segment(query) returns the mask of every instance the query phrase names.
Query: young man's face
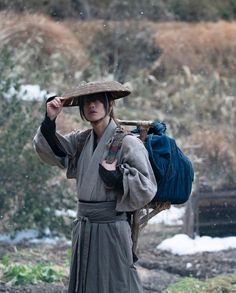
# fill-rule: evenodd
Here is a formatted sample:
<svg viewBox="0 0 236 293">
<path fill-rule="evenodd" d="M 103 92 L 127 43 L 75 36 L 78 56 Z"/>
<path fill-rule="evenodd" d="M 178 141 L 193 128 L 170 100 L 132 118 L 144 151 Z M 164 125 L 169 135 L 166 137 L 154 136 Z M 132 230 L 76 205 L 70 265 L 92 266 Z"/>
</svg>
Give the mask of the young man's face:
<svg viewBox="0 0 236 293">
<path fill-rule="evenodd" d="M 106 116 L 106 111 L 104 105 L 104 104 L 102 101 L 104 98 L 99 95 L 95 96 L 89 96 L 84 98 L 83 108 L 85 117 L 86 119 L 87 120 L 91 122 L 95 122 L 99 120 L 100 120 Z"/>
</svg>

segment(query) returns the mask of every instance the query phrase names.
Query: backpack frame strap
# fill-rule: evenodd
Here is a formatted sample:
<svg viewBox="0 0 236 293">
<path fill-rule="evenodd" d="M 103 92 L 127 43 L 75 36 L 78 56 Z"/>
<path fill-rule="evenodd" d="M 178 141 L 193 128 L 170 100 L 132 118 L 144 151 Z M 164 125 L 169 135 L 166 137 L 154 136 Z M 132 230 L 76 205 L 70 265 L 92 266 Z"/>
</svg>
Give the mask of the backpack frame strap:
<svg viewBox="0 0 236 293">
<path fill-rule="evenodd" d="M 108 149 L 108 154 L 105 160 L 106 160 L 106 163 L 111 164 L 115 161 L 118 152 L 121 147 L 123 140 L 126 135 L 132 135 L 132 133 L 120 127 L 118 127 L 115 132 L 115 133 L 108 146 L 109 150 Z"/>
</svg>

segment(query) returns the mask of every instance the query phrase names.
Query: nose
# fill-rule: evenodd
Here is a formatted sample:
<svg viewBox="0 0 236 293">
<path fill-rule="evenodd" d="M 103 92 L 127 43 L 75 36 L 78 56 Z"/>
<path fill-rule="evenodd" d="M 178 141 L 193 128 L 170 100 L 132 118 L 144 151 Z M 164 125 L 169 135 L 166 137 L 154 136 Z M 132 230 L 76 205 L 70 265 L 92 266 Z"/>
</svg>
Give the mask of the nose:
<svg viewBox="0 0 236 293">
<path fill-rule="evenodd" d="M 88 107 L 90 108 L 94 108 L 95 106 L 95 102 L 93 101 L 88 101 Z"/>
</svg>

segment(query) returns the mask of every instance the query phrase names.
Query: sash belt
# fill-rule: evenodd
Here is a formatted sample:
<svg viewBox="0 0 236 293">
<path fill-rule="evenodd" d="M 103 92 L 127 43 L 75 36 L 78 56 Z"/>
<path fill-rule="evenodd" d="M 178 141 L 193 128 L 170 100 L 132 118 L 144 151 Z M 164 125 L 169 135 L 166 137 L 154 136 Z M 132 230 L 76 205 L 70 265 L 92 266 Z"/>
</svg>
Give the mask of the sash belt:
<svg viewBox="0 0 236 293">
<path fill-rule="evenodd" d="M 116 201 L 98 202 L 85 202 L 80 201 L 78 205 L 77 218 L 74 222 L 72 242 L 72 255 L 70 273 L 70 277 L 69 284 L 68 293 L 85 293 L 86 288 L 87 270 L 88 261 L 90 244 L 91 240 L 91 229 L 93 223 L 104 224 L 110 223 L 118 221 L 127 220 L 127 216 L 126 213 L 119 213 L 119 214 L 115 211 Z"/>
</svg>

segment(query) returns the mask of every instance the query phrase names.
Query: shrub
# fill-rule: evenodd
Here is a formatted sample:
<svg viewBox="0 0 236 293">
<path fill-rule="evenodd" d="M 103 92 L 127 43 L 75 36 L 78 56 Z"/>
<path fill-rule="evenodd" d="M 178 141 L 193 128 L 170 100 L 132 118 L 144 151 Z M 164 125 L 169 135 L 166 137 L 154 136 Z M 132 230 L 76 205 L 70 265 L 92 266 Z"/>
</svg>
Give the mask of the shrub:
<svg viewBox="0 0 236 293">
<path fill-rule="evenodd" d="M 226 134 L 222 130 L 215 127 L 208 128 L 204 127 L 203 129 L 194 131 L 192 135 L 191 140 L 194 144 L 200 146 L 195 150 L 195 154 L 198 158 L 199 163 L 195 166 L 198 173 L 197 180 L 197 185 L 199 189 L 211 189 L 215 190 L 220 189 L 232 189 L 236 187 L 236 172 L 235 174 L 236 166 L 236 155 L 234 146 L 230 142 Z"/>
<path fill-rule="evenodd" d="M 236 13 L 235 4 L 235 0 L 210 0 L 206 1 L 202 0 L 161 0 L 157 1 L 153 0 L 146 0 L 145 2 L 141 0 L 110 0 L 112 1 L 104 0 L 98 2 L 94 0 L 81 1 L 69 0 L 49 0 L 45 1 L 27 0 L 16 0 L 12 1 L 2 0 L 0 4 L 0 10 L 12 10 L 17 12 L 42 13 L 49 15 L 57 19 L 71 18 L 71 17 L 83 19 L 95 19 L 118 20 L 120 21 L 130 19 L 136 20 L 145 19 L 157 21 L 164 20 L 171 20 L 175 19 L 185 21 L 217 20 L 220 19 L 235 19 Z"/>
<path fill-rule="evenodd" d="M 73 203 L 65 190 L 65 185 L 62 180 L 59 181 L 51 180 L 55 175 L 55 169 L 49 167 L 39 161 L 32 146 L 32 142 L 33 136 L 43 116 L 43 109 L 35 102 L 27 102 L 19 99 L 16 94 L 6 98 L 4 93 L 8 92 L 10 88 L 19 88 L 18 78 L 9 77 L 5 75 L 7 71 L 14 67 L 14 65 L 9 58 L 7 51 L 1 52 L 0 65 L 0 109 L 1 113 L 0 124 L 0 200 L 1 228 L 11 232 L 28 228 L 33 228 L 38 229 L 42 234 L 45 228 L 50 228 L 52 232 L 69 232 L 68 225 L 61 216 L 59 219 L 55 214 L 55 209 L 59 209 L 71 207 Z"/>
<path fill-rule="evenodd" d="M 208 76 L 214 72 L 218 72 L 222 76 L 229 77 L 236 74 L 236 63 L 234 57 L 236 53 L 235 30 L 235 23 L 222 21 L 215 23 L 197 23 L 193 24 L 176 22 L 171 23 L 151 24 L 155 33 L 156 44 L 164 51 L 156 64 L 154 64 L 152 74 L 158 78 L 164 76 L 165 78 L 171 75 L 179 75 L 183 70 L 183 66 L 189 67 L 192 73 Z"/>
<path fill-rule="evenodd" d="M 90 68 L 91 75 L 94 67 L 99 67 L 99 74 L 103 76 L 109 74 L 113 74 L 115 79 L 121 82 L 136 76 L 140 70 L 144 70 L 151 66 L 151 64 L 159 58 L 162 52 L 160 48 L 156 46 L 153 40 L 151 30 L 143 28 L 136 23 L 123 24 L 119 23 L 119 25 L 109 26 L 97 32 L 88 47 L 92 65 Z"/>
<path fill-rule="evenodd" d="M 5 15 L 1 14 L 0 28 L 1 32 L 0 37 L 0 48 L 7 47 L 12 60 L 14 64 L 13 72 L 17 71 L 21 78 L 21 82 L 38 84 L 52 91 L 60 90 L 62 84 L 70 85 L 76 81 L 75 73 L 78 69 L 82 70 L 85 66 L 87 60 L 80 42 L 78 38 L 74 34 L 66 25 L 52 20 L 42 15 L 27 15 L 23 16 L 17 15 Z"/>
</svg>

